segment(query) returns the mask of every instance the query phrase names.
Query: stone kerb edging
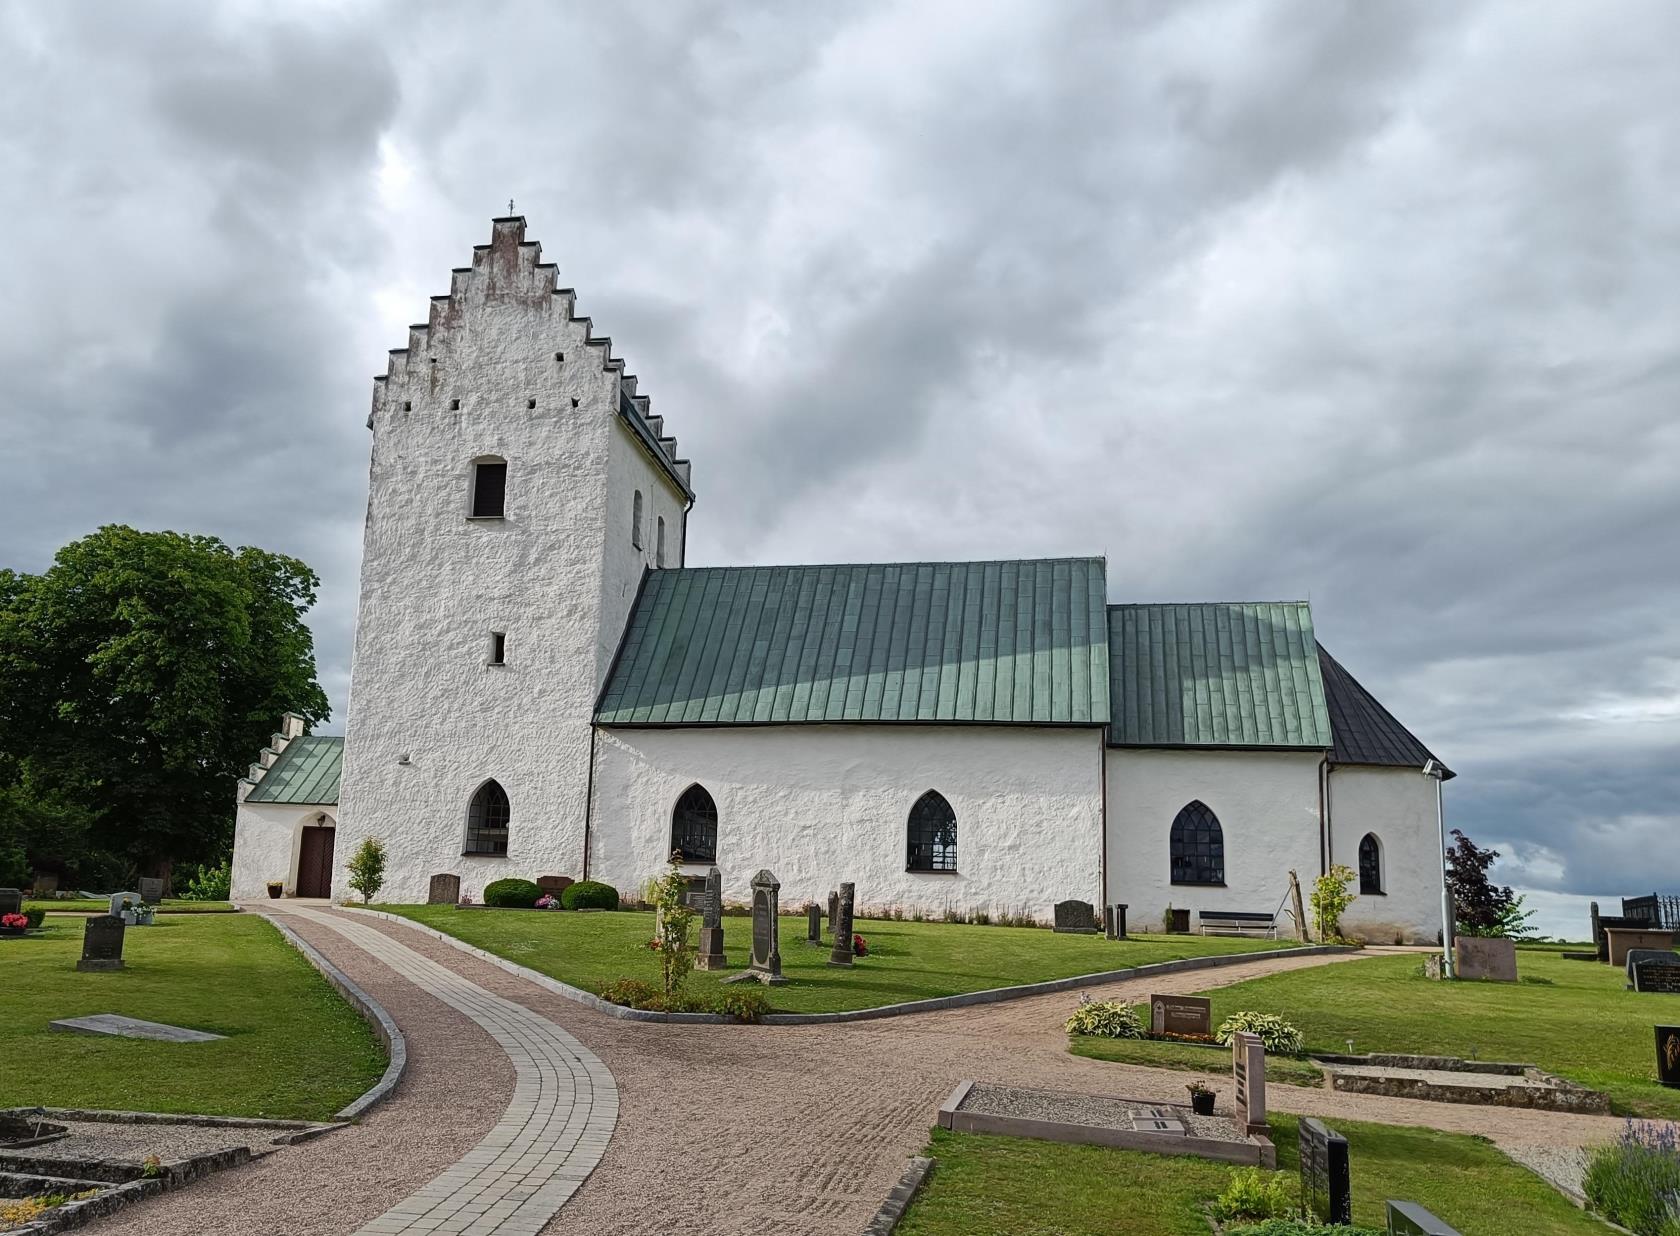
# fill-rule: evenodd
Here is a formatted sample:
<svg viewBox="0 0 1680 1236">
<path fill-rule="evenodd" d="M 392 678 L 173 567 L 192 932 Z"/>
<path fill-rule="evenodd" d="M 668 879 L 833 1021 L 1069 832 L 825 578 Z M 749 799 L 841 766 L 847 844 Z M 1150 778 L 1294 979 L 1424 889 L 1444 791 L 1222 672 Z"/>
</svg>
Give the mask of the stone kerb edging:
<svg viewBox="0 0 1680 1236">
<path fill-rule="evenodd" d="M 1273 959 L 1341 954 L 1358 951 L 1345 945 L 1317 945 L 1164 961 L 1066 978 L 838 1012 L 764 1014 L 759 1025 L 822 1025 L 864 1021 L 965 1007 L 1073 990 L 1086 986 Z M 593 1010 L 621 1020 L 687 1024 L 740 1024 L 735 1017 L 713 1013 L 669 1013 L 628 1008 L 499 956 L 429 926 L 398 915 L 341 905 L 338 909 L 401 924 Z"/>
<path fill-rule="evenodd" d="M 915 1156 L 908 1161 L 906 1169 L 865 1230 L 862 1236 L 891 1236 L 908 1206 L 921 1187 L 937 1160 L 929 1157 Z"/>
<path fill-rule="evenodd" d="M 406 1040 L 401 1030 L 382 1006 L 278 917 L 258 910 L 259 915 L 278 929 L 284 937 L 360 1014 L 387 1048 L 388 1064 L 381 1077 L 373 1086 L 334 1115 L 334 1120 L 342 1122 L 355 1119 L 389 1096 L 399 1082 L 406 1065 Z"/>
</svg>

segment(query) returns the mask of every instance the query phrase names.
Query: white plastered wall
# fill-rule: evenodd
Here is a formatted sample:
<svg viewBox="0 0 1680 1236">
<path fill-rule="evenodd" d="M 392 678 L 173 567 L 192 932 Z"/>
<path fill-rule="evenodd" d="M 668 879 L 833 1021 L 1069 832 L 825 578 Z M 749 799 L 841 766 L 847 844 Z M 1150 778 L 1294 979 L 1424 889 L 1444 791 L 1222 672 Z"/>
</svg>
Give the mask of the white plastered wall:
<svg viewBox="0 0 1680 1236">
<path fill-rule="evenodd" d="M 1289 869 L 1296 869 L 1306 895 L 1320 870 L 1321 855 L 1318 804 L 1320 753 L 1221 750 L 1187 751 L 1127 748 L 1107 751 L 1109 902 L 1128 904 L 1128 927 L 1137 930 L 1160 930 L 1166 906 L 1191 910 L 1191 930 L 1200 930 L 1196 912 L 1202 909 L 1270 914 L 1286 896 Z M 1222 887 L 1170 883 L 1170 829 L 1179 810 L 1197 798 L 1211 808 L 1222 825 L 1227 883 Z M 1285 914 L 1279 917 L 1280 932 L 1289 935 L 1293 922 Z"/>
<path fill-rule="evenodd" d="M 1441 858 L 1434 783 L 1417 769 L 1337 765 L 1329 776 L 1329 806 L 1333 860 L 1358 871 L 1358 845 L 1365 834 L 1374 832 L 1380 843 L 1384 895 L 1358 897 L 1341 919 L 1345 933 L 1375 943 L 1393 944 L 1397 937 L 1407 943 L 1435 943 L 1439 938 Z"/>
<path fill-rule="evenodd" d="M 1056 900 L 1098 897 L 1101 740 L 1099 730 L 965 726 L 802 725 L 697 729 L 603 729 L 599 735 L 590 876 L 630 891 L 661 870 L 671 848 L 671 814 L 679 794 L 696 781 L 708 790 L 719 809 L 718 861 L 728 899 L 746 901 L 752 874 L 768 867 L 780 881 L 783 906 L 823 899 L 843 881 L 854 882 L 860 910 L 895 906 L 935 914 L 950 908 L 1026 911 L 1047 922 Z M 929 788 L 947 797 L 958 819 L 958 874 L 906 872 L 906 824 L 911 805 Z"/>
<path fill-rule="evenodd" d="M 235 840 L 231 869 L 231 896 L 237 900 L 253 900 L 267 897 L 266 886 L 270 880 L 282 880 L 287 897 L 295 894 L 299 852 L 304 828 L 321 825 L 336 826 L 337 806 L 269 803 L 241 801 L 236 811 Z M 333 885 L 336 893 L 342 884 L 342 840 L 335 838 Z"/>
</svg>

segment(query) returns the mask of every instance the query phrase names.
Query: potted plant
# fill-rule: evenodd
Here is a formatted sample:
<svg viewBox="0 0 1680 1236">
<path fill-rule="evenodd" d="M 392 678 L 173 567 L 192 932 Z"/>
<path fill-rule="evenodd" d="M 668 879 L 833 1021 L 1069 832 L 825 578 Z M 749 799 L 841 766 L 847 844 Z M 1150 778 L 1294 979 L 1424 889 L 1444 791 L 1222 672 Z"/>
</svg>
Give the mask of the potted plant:
<svg viewBox="0 0 1680 1236">
<path fill-rule="evenodd" d="M 155 921 L 156 906 L 142 902 L 134 907 L 134 926 L 153 926 Z"/>
<path fill-rule="evenodd" d="M 1199 1080 L 1190 1082 L 1187 1086 L 1190 1096 L 1192 1109 L 1195 1114 L 1209 1116 L 1214 1113 L 1214 1092 L 1205 1084 Z"/>
<path fill-rule="evenodd" d="M 282 895 L 284 886 L 282 881 L 275 880 L 266 882 L 266 887 L 269 898 L 274 899 L 279 899 Z"/>
</svg>

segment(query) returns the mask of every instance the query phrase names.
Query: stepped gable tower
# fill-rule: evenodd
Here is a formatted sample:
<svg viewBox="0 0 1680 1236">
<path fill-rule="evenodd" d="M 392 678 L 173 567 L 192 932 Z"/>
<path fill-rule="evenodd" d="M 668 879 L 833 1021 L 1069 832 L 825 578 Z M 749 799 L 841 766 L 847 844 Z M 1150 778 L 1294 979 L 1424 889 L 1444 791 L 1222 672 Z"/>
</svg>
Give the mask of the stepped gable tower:
<svg viewBox="0 0 1680 1236">
<path fill-rule="evenodd" d="M 517 216 L 494 219 L 491 244 L 475 247 L 471 266 L 454 270 L 448 295 L 433 297 L 427 322 L 413 327 L 375 386 L 370 417 L 372 452 L 341 798 L 339 854 L 347 858 L 362 836 L 379 836 L 389 849 L 388 897 L 423 901 L 431 874 L 457 871 L 468 894 L 505 875 L 581 874 L 593 708 L 645 570 L 682 565 L 691 492 L 689 467 L 605 339 L 574 313 L 575 302 Z"/>
</svg>

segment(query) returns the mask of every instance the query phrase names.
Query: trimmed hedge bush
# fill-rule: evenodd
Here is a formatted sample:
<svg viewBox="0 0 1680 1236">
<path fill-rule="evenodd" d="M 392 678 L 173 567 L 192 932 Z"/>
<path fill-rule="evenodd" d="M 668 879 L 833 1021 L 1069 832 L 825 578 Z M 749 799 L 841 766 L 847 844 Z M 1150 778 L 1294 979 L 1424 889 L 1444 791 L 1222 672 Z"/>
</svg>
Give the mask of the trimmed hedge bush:
<svg viewBox="0 0 1680 1236">
<path fill-rule="evenodd" d="M 25 909 L 22 912 L 27 920 L 29 929 L 39 929 L 45 920 L 46 909 L 37 907 Z"/>
<path fill-rule="evenodd" d="M 601 882 L 585 880 L 569 885 L 561 895 L 562 906 L 567 910 L 590 909 L 617 910 L 619 904 L 619 892 L 612 886 Z"/>
<path fill-rule="evenodd" d="M 484 904 L 493 907 L 509 907 L 532 908 L 542 894 L 535 882 L 519 878 L 505 878 L 493 882 L 485 887 L 483 895 Z"/>
</svg>

